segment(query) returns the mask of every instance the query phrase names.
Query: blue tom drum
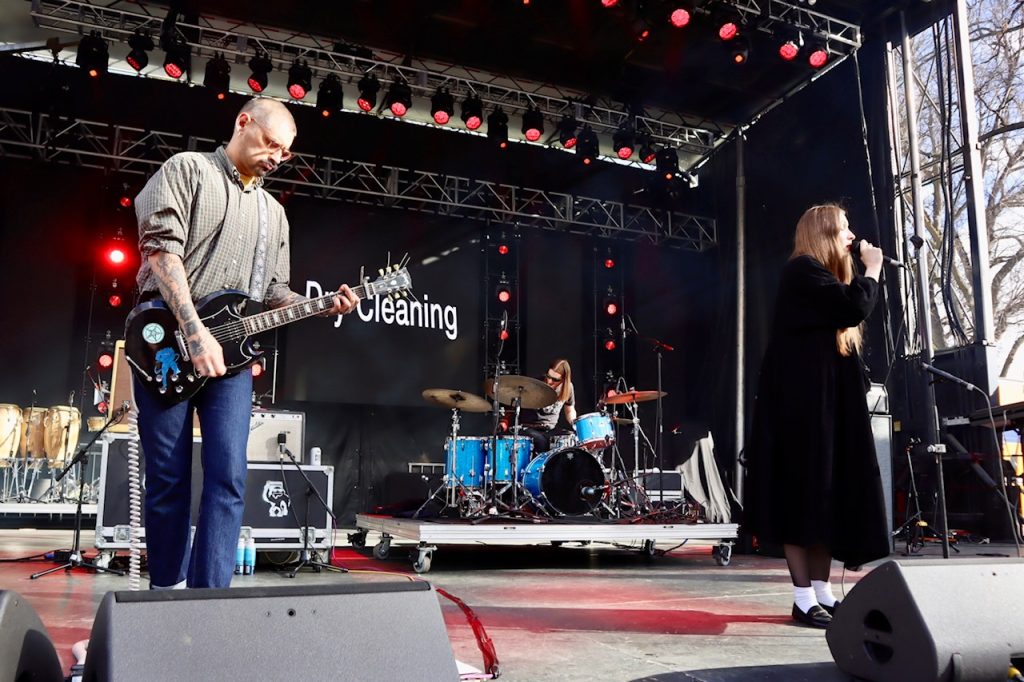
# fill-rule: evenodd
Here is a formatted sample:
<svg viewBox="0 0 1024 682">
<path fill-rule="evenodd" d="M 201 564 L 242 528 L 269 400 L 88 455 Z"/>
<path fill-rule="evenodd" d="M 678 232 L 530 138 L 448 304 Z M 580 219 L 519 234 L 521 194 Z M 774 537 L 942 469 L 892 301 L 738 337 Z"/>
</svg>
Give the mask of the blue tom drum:
<svg viewBox="0 0 1024 682">
<path fill-rule="evenodd" d="M 520 479 L 523 471 L 530 460 L 532 449 L 532 439 L 525 436 L 499 436 L 496 440 L 496 445 L 490 453 L 489 460 L 492 472 L 492 477 L 495 482 L 506 482 Z"/>
<path fill-rule="evenodd" d="M 450 436 L 445 442 L 446 459 L 445 466 L 445 477 L 450 488 L 459 485 L 472 488 L 482 487 L 483 482 L 483 475 L 486 462 L 487 446 L 488 439 L 483 437 L 457 437 L 454 442 Z"/>
<path fill-rule="evenodd" d="M 592 452 L 601 450 L 615 443 L 615 435 L 613 422 L 610 416 L 602 412 L 584 414 L 575 420 L 573 426 L 579 441 L 579 447 Z"/>
</svg>

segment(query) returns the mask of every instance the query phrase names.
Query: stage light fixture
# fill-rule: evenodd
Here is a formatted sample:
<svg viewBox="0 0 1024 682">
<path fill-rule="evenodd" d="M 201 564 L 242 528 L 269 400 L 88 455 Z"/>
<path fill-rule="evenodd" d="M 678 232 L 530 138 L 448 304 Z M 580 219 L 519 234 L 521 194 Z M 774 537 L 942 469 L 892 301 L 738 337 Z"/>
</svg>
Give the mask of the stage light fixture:
<svg viewBox="0 0 1024 682">
<path fill-rule="evenodd" d="M 386 106 L 392 114 L 398 117 L 403 117 L 412 106 L 411 89 L 407 82 L 400 75 L 392 84 L 386 94 L 384 102 Z"/>
<path fill-rule="evenodd" d="M 506 255 L 510 252 L 509 245 L 502 243 L 497 246 L 497 250 L 500 255 Z"/>
<path fill-rule="evenodd" d="M 666 147 L 657 152 L 656 161 L 656 172 L 666 180 L 673 180 L 679 173 L 679 163 L 677 149 Z"/>
<path fill-rule="evenodd" d="M 462 102 L 461 118 L 468 130 L 476 130 L 482 125 L 483 119 L 483 104 L 481 99 L 475 94 L 470 93 Z"/>
<path fill-rule="evenodd" d="M 817 40 L 811 43 L 808 53 L 808 62 L 811 67 L 815 69 L 821 69 L 829 62 L 830 54 L 829 50 L 825 42 L 821 40 Z"/>
<path fill-rule="evenodd" d="M 341 111 L 343 102 L 343 92 L 342 85 L 337 75 L 333 74 L 329 74 L 320 84 L 317 95 L 316 108 L 322 117 L 327 118 L 336 112 Z"/>
<path fill-rule="evenodd" d="M 609 252 L 604 261 L 604 267 L 609 270 L 615 268 L 615 261 L 610 252 Z"/>
<path fill-rule="evenodd" d="M 499 333 L 499 340 L 503 342 L 509 340 L 510 336 L 509 330 L 505 329 L 501 329 Z"/>
<path fill-rule="evenodd" d="M 175 34 L 162 41 L 162 45 L 165 51 L 165 57 L 163 67 L 166 74 L 173 79 L 179 79 L 190 67 L 190 47 L 180 35 Z"/>
<path fill-rule="evenodd" d="M 261 358 L 251 366 L 251 373 L 253 378 L 257 378 L 263 375 L 265 371 L 265 358 Z"/>
<path fill-rule="evenodd" d="M 604 306 L 604 310 L 608 316 L 616 316 L 619 311 L 619 305 L 615 295 L 610 295 L 605 299 Z"/>
<path fill-rule="evenodd" d="M 288 76 L 287 89 L 291 97 L 298 100 L 302 100 L 312 88 L 312 71 L 305 60 L 296 60 L 289 69 Z"/>
<path fill-rule="evenodd" d="M 613 351 L 616 349 L 617 345 L 614 334 L 611 329 L 607 329 L 604 338 L 603 345 L 606 351 Z"/>
<path fill-rule="evenodd" d="M 671 25 L 677 28 L 682 28 L 688 25 L 692 18 L 692 8 L 684 6 L 677 6 L 669 13 L 669 21 Z"/>
<path fill-rule="evenodd" d="M 743 36 L 738 36 L 731 42 L 731 58 L 733 63 L 739 65 L 744 64 L 748 61 L 750 48 L 749 41 Z"/>
<path fill-rule="evenodd" d="M 100 354 L 97 359 L 97 364 L 100 368 L 104 370 L 109 369 L 113 366 L 113 355 L 108 351 L 103 350 Z"/>
<path fill-rule="evenodd" d="M 105 250 L 105 258 L 108 263 L 114 266 L 120 266 L 126 262 L 127 258 L 127 254 L 123 246 L 119 244 L 112 244 Z"/>
<path fill-rule="evenodd" d="M 132 206 L 132 200 L 130 196 L 129 197 L 127 193 L 123 193 L 119 199 L 119 205 L 124 208 L 128 208 Z"/>
<path fill-rule="evenodd" d="M 648 164 L 654 163 L 656 159 L 656 150 L 649 136 L 647 135 L 638 136 L 639 150 L 638 154 L 641 161 Z"/>
<path fill-rule="evenodd" d="M 565 115 L 558 124 L 559 140 L 564 149 L 572 149 L 577 143 L 577 139 L 576 132 L 578 123 L 573 115 Z"/>
<path fill-rule="evenodd" d="M 741 31 L 741 16 L 734 10 L 720 6 L 713 14 L 718 36 L 722 41 L 729 41 L 734 39 Z"/>
<path fill-rule="evenodd" d="M 500 107 L 496 107 L 488 117 L 487 122 L 487 137 L 501 149 L 507 148 L 508 144 L 508 117 Z"/>
<path fill-rule="evenodd" d="M 431 99 L 431 115 L 435 123 L 439 125 L 446 125 L 454 114 L 454 100 L 447 87 L 440 87 Z"/>
<path fill-rule="evenodd" d="M 76 64 L 87 72 L 89 76 L 95 78 L 106 73 L 108 69 L 109 55 L 107 43 L 102 37 L 99 31 L 94 30 L 80 40 L 76 56 Z"/>
<path fill-rule="evenodd" d="M 633 154 L 636 138 L 634 130 L 626 126 L 620 126 L 613 134 L 613 148 L 619 158 L 623 160 L 629 159 Z"/>
<path fill-rule="evenodd" d="M 522 118 L 522 132 L 528 141 L 535 142 L 539 140 L 543 133 L 544 129 L 544 120 L 539 108 L 528 108 Z"/>
<path fill-rule="evenodd" d="M 611 8 L 616 6 L 619 4 L 619 0 L 601 0 L 601 5 L 605 8 Z"/>
<path fill-rule="evenodd" d="M 369 112 L 376 106 L 377 100 L 377 95 L 381 86 L 379 81 L 374 74 L 366 73 L 360 80 L 357 85 L 359 92 L 359 96 L 357 99 L 357 105 L 363 112 Z"/>
<path fill-rule="evenodd" d="M 248 63 L 251 73 L 247 80 L 248 85 L 252 91 L 258 94 L 263 92 L 266 88 L 268 83 L 268 74 L 274 68 L 267 53 L 262 50 L 257 50 L 254 56 L 250 59 Z"/>
<path fill-rule="evenodd" d="M 131 49 L 126 58 L 126 62 L 138 73 L 147 66 L 149 62 L 149 57 L 148 52 L 154 49 L 154 43 L 148 32 L 142 29 L 137 29 L 129 39 L 128 43 Z"/>
<path fill-rule="evenodd" d="M 791 61 L 795 60 L 799 53 L 799 46 L 795 40 L 790 39 L 785 41 L 779 46 L 778 53 L 780 57 L 785 61 Z"/>
<path fill-rule="evenodd" d="M 599 151 L 598 140 L 596 135 L 588 124 L 584 124 L 577 137 L 576 153 L 585 165 L 590 165 L 598 155 Z"/>
<path fill-rule="evenodd" d="M 230 75 L 231 67 L 229 62 L 224 58 L 223 54 L 218 52 L 213 58 L 208 61 L 206 65 L 203 84 L 215 92 L 215 97 L 219 100 L 225 100 L 230 87 Z"/>
<path fill-rule="evenodd" d="M 121 306 L 123 301 L 120 295 L 116 294 L 111 294 L 108 298 L 108 304 L 113 308 L 117 308 Z"/>
<path fill-rule="evenodd" d="M 496 295 L 499 302 L 503 304 L 508 304 L 511 300 L 512 296 L 510 288 L 505 284 L 500 284 L 496 290 Z"/>
</svg>

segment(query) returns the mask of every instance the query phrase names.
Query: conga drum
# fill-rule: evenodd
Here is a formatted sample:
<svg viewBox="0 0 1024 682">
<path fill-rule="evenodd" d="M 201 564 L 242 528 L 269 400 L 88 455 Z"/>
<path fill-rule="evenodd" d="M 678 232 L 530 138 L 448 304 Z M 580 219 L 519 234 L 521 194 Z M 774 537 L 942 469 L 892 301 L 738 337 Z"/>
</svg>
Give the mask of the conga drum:
<svg viewBox="0 0 1024 682">
<path fill-rule="evenodd" d="M 21 438 L 22 410 L 19 406 L 11 404 L 0 404 L 0 466 L 6 467 L 10 465 L 10 461 L 17 453 Z"/>
<path fill-rule="evenodd" d="M 79 409 L 67 406 L 54 406 L 47 410 L 44 419 L 44 441 L 45 453 L 52 466 L 62 466 L 66 460 L 73 455 L 77 446 L 81 422 Z"/>
<path fill-rule="evenodd" d="M 40 407 L 23 408 L 19 453 L 23 457 L 36 457 L 41 458 L 45 457 L 45 437 L 43 424 L 47 410 Z"/>
</svg>

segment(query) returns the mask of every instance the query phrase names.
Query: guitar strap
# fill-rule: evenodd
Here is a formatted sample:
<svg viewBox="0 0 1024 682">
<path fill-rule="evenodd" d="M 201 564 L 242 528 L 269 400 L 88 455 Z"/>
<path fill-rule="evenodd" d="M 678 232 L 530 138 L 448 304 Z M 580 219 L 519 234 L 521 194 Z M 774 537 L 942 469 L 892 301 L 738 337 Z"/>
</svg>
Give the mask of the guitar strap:
<svg viewBox="0 0 1024 682">
<path fill-rule="evenodd" d="M 264 292 L 263 284 L 266 272 L 268 237 L 268 212 L 265 193 L 261 188 L 257 188 L 258 216 L 259 228 L 249 289 L 249 298 L 262 302 Z"/>
</svg>

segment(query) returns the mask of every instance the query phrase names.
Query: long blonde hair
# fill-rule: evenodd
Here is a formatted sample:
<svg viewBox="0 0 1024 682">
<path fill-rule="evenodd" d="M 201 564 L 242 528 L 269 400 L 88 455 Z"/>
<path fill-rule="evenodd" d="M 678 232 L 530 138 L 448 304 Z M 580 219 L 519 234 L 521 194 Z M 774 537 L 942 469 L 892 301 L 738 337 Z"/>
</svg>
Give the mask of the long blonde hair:
<svg viewBox="0 0 1024 682">
<path fill-rule="evenodd" d="M 569 363 L 566 359 L 556 359 L 551 364 L 549 369 L 562 375 L 562 382 L 559 387 L 557 394 L 557 401 L 564 403 L 569 399 L 571 390 L 571 369 Z"/>
<path fill-rule="evenodd" d="M 854 266 L 852 255 L 840 241 L 839 237 L 846 212 L 839 204 L 829 203 L 808 208 L 798 221 L 794 239 L 794 248 L 791 258 L 804 255 L 811 256 L 825 266 L 841 282 L 848 284 L 853 280 Z M 861 326 L 838 329 L 836 335 L 836 343 L 839 353 L 844 356 L 849 356 L 855 352 L 859 354 L 862 348 L 863 338 Z"/>
</svg>

